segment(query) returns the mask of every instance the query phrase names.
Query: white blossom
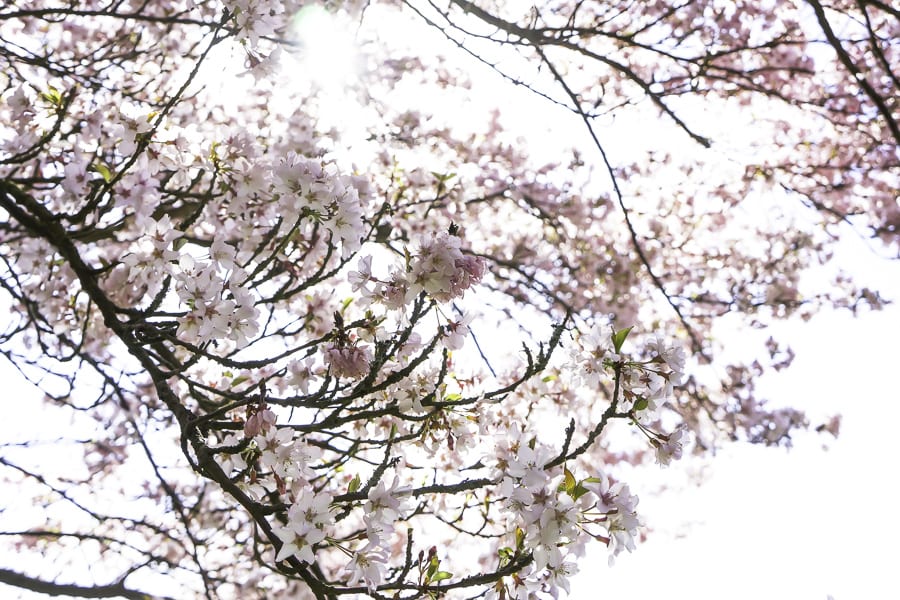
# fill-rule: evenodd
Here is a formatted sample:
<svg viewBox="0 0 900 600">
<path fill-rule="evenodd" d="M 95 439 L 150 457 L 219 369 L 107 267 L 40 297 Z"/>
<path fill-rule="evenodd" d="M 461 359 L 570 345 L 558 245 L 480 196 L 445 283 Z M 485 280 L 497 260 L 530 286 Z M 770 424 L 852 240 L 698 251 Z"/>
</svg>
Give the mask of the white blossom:
<svg viewBox="0 0 900 600">
<path fill-rule="evenodd" d="M 329 508 L 332 501 L 331 495 L 323 492 L 316 495 L 312 489 L 307 488 L 306 493 L 302 494 L 290 507 L 287 514 L 288 520 L 287 524 L 283 526 L 276 526 L 272 529 L 276 535 L 282 541 L 282 545 L 276 556 L 275 561 L 282 561 L 295 556 L 300 560 L 309 563 L 314 562 L 315 558 L 313 546 L 326 538 L 326 526 L 332 523 Z"/>
<path fill-rule="evenodd" d="M 352 586 L 362 582 L 370 592 L 374 591 L 385 579 L 387 571 L 387 562 L 388 556 L 385 550 L 370 543 L 363 548 L 353 553 L 353 557 L 343 571 L 350 575 L 347 585 Z"/>
<path fill-rule="evenodd" d="M 662 436 L 661 440 L 652 439 L 651 442 L 654 447 L 656 456 L 656 462 L 661 465 L 666 466 L 670 464 L 672 459 L 677 460 L 682 457 L 683 447 L 688 437 L 687 428 L 684 424 L 680 424 L 674 431 L 667 435 Z"/>
</svg>

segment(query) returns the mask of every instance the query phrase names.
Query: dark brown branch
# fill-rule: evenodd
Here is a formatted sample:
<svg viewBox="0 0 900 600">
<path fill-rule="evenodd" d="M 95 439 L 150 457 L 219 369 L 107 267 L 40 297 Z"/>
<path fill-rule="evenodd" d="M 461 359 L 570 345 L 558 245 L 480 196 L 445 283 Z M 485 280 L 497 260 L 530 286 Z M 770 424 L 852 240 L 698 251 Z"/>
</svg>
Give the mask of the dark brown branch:
<svg viewBox="0 0 900 600">
<path fill-rule="evenodd" d="M 826 15 L 825 10 L 819 0 L 807 0 L 808 4 L 813 8 L 818 22 L 829 43 L 836 53 L 840 62 L 853 77 L 876 107 L 888 126 L 896 142 L 900 145 L 900 128 L 891 110 L 887 105 L 884 98 L 875 90 L 862 72 L 852 59 L 831 27 Z"/>
<path fill-rule="evenodd" d="M 112 584 L 92 586 L 83 586 L 75 584 L 61 584 L 40 579 L 7 569 L 0 568 L 0 582 L 8 585 L 51 596 L 72 596 L 82 598 L 125 598 L 129 600 L 152 600 L 160 597 L 125 587 L 124 578 Z"/>
</svg>

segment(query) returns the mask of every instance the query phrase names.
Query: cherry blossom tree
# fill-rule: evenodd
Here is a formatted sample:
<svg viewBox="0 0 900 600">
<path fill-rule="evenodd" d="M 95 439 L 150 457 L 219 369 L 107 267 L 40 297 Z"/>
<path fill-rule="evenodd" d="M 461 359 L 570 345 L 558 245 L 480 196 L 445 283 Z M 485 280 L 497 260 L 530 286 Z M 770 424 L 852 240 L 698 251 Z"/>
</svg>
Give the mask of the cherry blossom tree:
<svg viewBox="0 0 900 600">
<path fill-rule="evenodd" d="M 3 442 L 0 466 L 8 503 L 0 516 L 4 554 L 0 583 L 49 595 L 140 598 L 557 598 L 590 544 L 631 551 L 641 534 L 637 495 L 616 474 L 620 463 L 669 465 L 687 449 L 701 454 L 729 441 L 785 445 L 798 427 L 837 432 L 837 422 L 813 423 L 796 407 L 770 407 L 753 390 L 758 374 L 789 366 L 793 353 L 784 341 L 770 338 L 761 357 L 738 362 L 726 357 L 715 327 L 728 318 L 756 327 L 826 306 L 879 308 L 883 298 L 841 271 L 827 284 L 810 285 L 803 276 L 827 265 L 842 236 L 859 234 L 886 257 L 898 253 L 900 12 L 881 0 L 714 0 L 490 2 L 333 2 L 315 8 L 293 0 L 16 0 L 0 10 L 0 250 L 5 318 L 0 347 L 7 364 L 45 397 L 39 411 L 4 401 L 22 436 Z M 567 152 L 546 163 L 504 121 L 507 107 L 526 98 L 542 108 L 533 120 L 573 123 Z M 335 87 L 313 73 L 337 69 L 337 56 L 312 54 L 297 22 L 317 16 L 352 30 L 354 71 Z M 488 79 L 497 111 L 473 100 Z"/>
</svg>

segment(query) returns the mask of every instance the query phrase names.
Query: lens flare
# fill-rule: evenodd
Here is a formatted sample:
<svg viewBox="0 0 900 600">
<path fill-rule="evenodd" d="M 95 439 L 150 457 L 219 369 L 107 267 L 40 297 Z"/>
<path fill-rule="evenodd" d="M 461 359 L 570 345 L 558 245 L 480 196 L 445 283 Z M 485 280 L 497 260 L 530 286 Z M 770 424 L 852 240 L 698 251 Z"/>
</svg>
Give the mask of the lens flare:
<svg viewBox="0 0 900 600">
<path fill-rule="evenodd" d="M 339 91 L 352 83 L 358 76 L 361 65 L 361 59 L 357 43 L 349 22 L 319 6 L 305 6 L 294 16 L 290 36 L 295 45 L 294 49 L 289 53 L 293 61 L 291 77 L 299 85 L 310 85 L 327 92 Z"/>
</svg>

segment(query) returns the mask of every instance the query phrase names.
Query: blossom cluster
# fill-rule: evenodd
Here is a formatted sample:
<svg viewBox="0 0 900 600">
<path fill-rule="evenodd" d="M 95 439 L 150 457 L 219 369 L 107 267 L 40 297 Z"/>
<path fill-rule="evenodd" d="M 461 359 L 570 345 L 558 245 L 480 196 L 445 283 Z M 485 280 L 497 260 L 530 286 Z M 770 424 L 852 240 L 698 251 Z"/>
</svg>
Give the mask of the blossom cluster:
<svg viewBox="0 0 900 600">
<path fill-rule="evenodd" d="M 687 438 L 686 426 L 680 425 L 671 433 L 663 434 L 653 430 L 648 426 L 657 419 L 661 409 L 673 393 L 675 386 L 681 382 L 685 366 L 685 353 L 681 346 L 658 335 L 648 340 L 644 347 L 649 358 L 642 360 L 634 359 L 624 354 L 621 349 L 622 343 L 630 330 L 621 330 L 618 340 L 616 332 L 600 327 L 595 327 L 582 334 L 575 334 L 568 349 L 569 367 L 575 380 L 590 390 L 600 390 L 605 376 L 611 371 L 615 372 L 621 389 L 617 401 L 616 410 L 631 417 L 636 425 L 647 437 L 656 454 L 657 462 L 663 465 L 669 465 L 671 460 L 680 458 Z"/>
<path fill-rule="evenodd" d="M 340 245 L 344 256 L 348 256 L 359 249 L 364 232 L 363 210 L 360 189 L 365 189 L 365 179 L 328 172 L 321 162 L 291 151 L 273 168 L 272 179 L 273 191 L 282 197 L 283 207 L 288 213 L 304 216 L 325 224 L 333 237 L 336 246 Z"/>
<path fill-rule="evenodd" d="M 480 257 L 463 253 L 459 233 L 441 232 L 436 235 L 421 240 L 417 252 L 411 255 L 404 270 L 394 270 L 385 281 L 372 275 L 372 256 L 361 257 L 356 271 L 350 273 L 349 277 L 354 290 L 360 293 L 364 299 L 370 302 L 379 302 L 389 309 L 402 309 L 423 291 L 438 302 L 444 303 L 462 297 L 471 286 L 481 281 L 485 273 L 485 261 Z"/>
<path fill-rule="evenodd" d="M 340 248 L 343 257 L 358 251 L 365 233 L 364 210 L 367 187 L 364 178 L 343 175 L 319 161 L 291 151 L 279 160 L 257 155 L 239 138 L 214 150 L 212 161 L 217 166 L 223 157 L 239 150 L 243 156 L 225 171 L 223 183 L 228 193 L 221 205 L 210 205 L 208 216 L 221 222 L 219 229 L 188 228 L 167 213 L 154 209 L 153 196 L 140 191 L 154 182 L 139 181 L 136 174 L 124 178 L 132 192 L 117 196 L 122 208 L 134 221 L 138 234 L 105 283 L 111 294 L 127 305 L 137 299 L 160 301 L 157 295 L 166 288 L 163 301 L 177 300 L 184 311 L 178 321 L 178 337 L 197 345 L 226 339 L 239 348 L 249 344 L 259 332 L 259 273 L 274 257 L 292 275 L 321 269 L 321 261 L 331 259 L 330 248 Z M 275 246 L 275 254 L 267 259 L 258 255 L 266 243 L 266 229 L 257 224 L 248 228 L 238 216 L 248 210 L 259 212 L 263 202 L 276 232 L 280 221 L 288 217 L 298 233 L 295 247 Z M 155 167 L 161 162 L 199 161 L 181 152 L 180 135 L 157 133 L 155 139 L 172 138 L 178 143 L 153 142 Z M 135 136 L 146 135 L 147 118 L 123 116 L 118 145 L 134 144 Z M 329 237 L 323 241 L 316 233 L 324 228 Z M 312 239 L 301 246 L 302 234 Z"/>
<path fill-rule="evenodd" d="M 485 266 L 482 258 L 462 253 L 460 236 L 441 231 L 437 236 L 422 241 L 417 254 L 408 273 L 409 289 L 414 294 L 424 291 L 439 302 L 446 302 L 461 297 L 468 288 L 483 278 Z"/>
<path fill-rule="evenodd" d="M 276 562 L 282 561 L 292 557 L 308 563 L 313 563 L 315 559 L 314 547 L 327 538 L 326 528 L 333 521 L 330 512 L 332 497 L 326 492 L 316 494 L 309 490 L 306 494 L 301 494 L 291 505 L 287 513 L 287 525 L 274 527 L 275 533 L 283 543 L 275 558 Z"/>
<path fill-rule="evenodd" d="M 310 481 L 315 478 L 314 464 L 321 458 L 321 451 L 299 440 L 291 428 L 275 426 L 276 417 L 269 408 L 262 406 L 250 410 L 244 426 L 244 437 L 251 443 L 240 453 L 229 451 L 217 454 L 220 463 L 225 471 L 238 479 L 239 485 L 253 498 L 261 500 L 274 493 L 284 495 L 291 500 L 287 513 L 287 522 L 272 527 L 281 543 L 274 560 L 281 561 L 294 557 L 309 563 L 315 562 L 315 547 L 326 539 L 332 520 L 330 512 L 333 497 L 326 491 L 316 492 Z M 220 448 L 236 448 L 240 439 L 233 434 L 225 438 Z"/>
<path fill-rule="evenodd" d="M 370 349 L 366 346 L 359 345 L 351 342 L 338 341 L 329 344 L 324 351 L 324 359 L 326 364 L 335 376 L 356 379 L 361 378 L 368 373 L 372 357 Z"/>
<path fill-rule="evenodd" d="M 389 547 L 394 530 L 394 525 L 408 509 L 405 499 L 410 490 L 398 486 L 399 478 L 395 477 L 389 486 L 382 479 L 368 491 L 366 500 L 362 505 L 362 518 L 365 529 L 365 544 L 355 549 L 347 548 L 342 541 L 335 538 L 335 528 L 332 513 L 333 496 L 325 491 L 317 491 L 308 483 L 291 494 L 292 501 L 287 512 L 287 523 L 273 527 L 282 544 L 274 560 L 281 561 L 294 558 L 307 563 L 314 563 L 316 548 L 325 545 L 333 545 L 349 555 L 350 559 L 344 567 L 343 572 L 348 578 L 347 585 L 351 586 L 361 583 L 372 592 L 385 581 L 388 567 Z"/>
<path fill-rule="evenodd" d="M 507 434 L 498 438 L 493 454 L 485 458 L 494 467 L 494 475 L 499 481 L 498 494 L 505 499 L 508 530 L 518 532 L 516 543 L 531 552 L 533 561 L 527 577 L 519 577 L 491 588 L 488 597 L 528 597 L 529 592 L 544 591 L 556 598 L 560 590 L 569 591 L 569 579 L 577 570 L 574 558 L 581 555 L 588 540 L 595 539 L 605 542 L 610 551 L 610 563 L 623 550 L 632 551 L 640 522 L 636 512 L 637 499 L 624 484 L 614 483 L 601 471 L 579 482 L 569 470 L 549 467 L 556 455 L 551 448 L 533 438 L 528 440 L 519 427 L 512 427 Z"/>
<path fill-rule="evenodd" d="M 455 455 L 494 440 L 481 462 L 490 468 L 503 529 L 515 548 L 530 554 L 533 561 L 514 578 L 503 578 L 487 592 L 489 597 L 524 597 L 540 591 L 556 598 L 560 592 L 569 592 L 569 578 L 577 572 L 576 562 L 590 540 L 599 540 L 609 548 L 610 562 L 623 551 L 633 551 L 641 522 L 637 512 L 638 500 L 627 484 L 614 481 L 601 469 L 595 468 L 579 481 L 559 458 L 559 450 L 533 436 L 521 426 L 474 425 L 479 411 L 475 410 L 465 433 L 450 426 L 452 411 L 441 411 L 448 419 L 435 436 L 423 435 L 421 446 L 432 456 L 451 438 Z M 273 528 L 281 543 L 275 560 L 314 561 L 324 547 L 337 548 L 349 558 L 342 571 L 349 585 L 363 585 L 372 592 L 385 582 L 396 524 L 408 510 L 405 499 L 410 489 L 399 475 L 374 481 L 359 509 L 361 533 L 344 540 L 328 515 L 338 510 L 333 489 L 315 484 L 315 463 L 323 455 L 288 427 L 277 428 L 270 410 L 262 409 L 248 413 L 244 435 L 252 440 L 252 451 L 241 453 L 245 461 L 232 467 L 253 472 L 252 482 L 242 484 L 259 499 L 276 490 L 288 503 L 286 521 Z M 625 336 L 609 330 L 592 329 L 574 338 L 569 355 L 576 357 L 571 371 L 599 386 L 613 378 L 621 389 L 617 402 L 647 436 L 662 465 L 680 457 L 687 433 L 682 425 L 667 435 L 658 433 L 642 422 L 653 409 L 648 400 L 655 399 L 660 406 L 684 367 L 684 353 L 679 347 L 655 337 L 646 346 L 649 357 L 644 360 L 628 360 L 621 349 Z M 327 345 L 324 354 L 325 365 L 336 377 L 361 378 L 368 372 L 372 354 L 367 347 L 342 335 Z M 414 409 L 427 386 L 407 399 L 402 385 L 389 393 L 398 403 L 405 402 L 412 414 L 428 414 L 423 406 Z M 308 360 L 297 365 L 296 376 L 309 380 L 311 366 Z M 600 369 L 586 369 L 587 356 L 597 359 Z"/>
<path fill-rule="evenodd" d="M 308 445 L 290 427 L 277 427 L 275 413 L 264 404 L 248 407 L 243 434 L 249 445 L 239 452 L 231 450 L 239 446 L 240 439 L 234 434 L 229 435 L 219 448 L 228 450 L 218 454 L 223 469 L 236 478 L 243 489 L 256 500 L 262 500 L 276 494 L 282 496 L 288 505 L 285 523 L 275 523 L 272 530 L 281 543 L 275 556 L 275 562 L 296 559 L 310 564 L 316 561 L 316 553 L 324 546 L 335 546 L 351 558 L 343 569 L 350 586 L 362 583 L 371 591 L 384 582 L 395 523 L 410 509 L 407 504 L 410 488 L 401 486 L 399 477 L 395 475 L 389 484 L 385 475 L 369 488 L 361 508 L 365 544 L 355 549 L 348 548 L 345 541 L 337 540 L 334 519 L 335 506 L 333 493 L 316 485 L 316 466 L 322 458 L 322 452 L 314 446 Z"/>
<path fill-rule="evenodd" d="M 239 285 L 233 280 L 227 284 L 215 275 L 215 270 L 207 263 L 176 274 L 177 292 L 182 301 L 190 310 L 179 322 L 178 335 L 185 340 L 199 343 L 220 339 L 230 339 L 240 347 L 246 345 L 258 330 L 257 320 L 259 312 L 254 306 L 254 299 L 249 291 Z"/>
<path fill-rule="evenodd" d="M 616 332 L 607 327 L 591 327 L 586 333 L 576 332 L 568 348 L 570 365 L 573 375 L 579 383 L 590 389 L 598 389 L 600 384 L 608 375 L 610 370 L 619 370 L 625 381 L 625 401 L 631 405 L 637 400 L 644 399 L 652 403 L 661 402 L 671 396 L 675 386 L 682 381 L 685 364 L 684 348 L 674 342 L 668 342 L 658 335 L 647 341 L 644 349 L 652 356 L 647 360 L 634 360 L 623 354 L 620 347 L 616 347 Z M 660 404 L 653 404 L 638 410 L 644 410 Z M 625 329 L 623 338 L 631 331 Z"/>
</svg>

